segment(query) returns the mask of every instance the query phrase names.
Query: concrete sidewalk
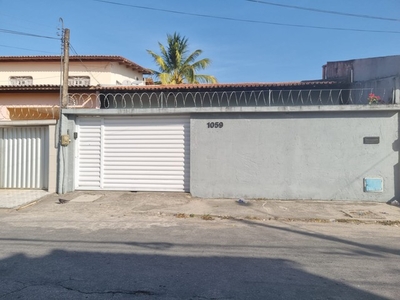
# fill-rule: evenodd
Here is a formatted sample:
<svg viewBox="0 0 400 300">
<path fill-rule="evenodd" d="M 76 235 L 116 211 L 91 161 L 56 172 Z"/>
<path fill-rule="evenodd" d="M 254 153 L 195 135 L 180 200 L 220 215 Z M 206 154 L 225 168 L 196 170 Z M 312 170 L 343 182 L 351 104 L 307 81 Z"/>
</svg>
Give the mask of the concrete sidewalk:
<svg viewBox="0 0 400 300">
<path fill-rule="evenodd" d="M 180 218 L 200 218 L 205 220 L 234 218 L 260 220 L 275 220 L 317 222 L 343 222 L 366 223 L 377 223 L 387 225 L 400 225 L 400 207 L 384 203 L 370 202 L 342 201 L 286 200 L 259 200 L 219 199 L 209 199 L 195 198 L 186 193 L 106 192 L 75 192 L 63 195 L 51 194 L 29 204 L 14 208 L 14 210 L 36 212 L 48 212 L 62 217 L 66 214 L 81 214 L 105 216 L 111 215 L 116 216 L 122 216 L 138 214 L 157 215 L 168 215 Z"/>
<path fill-rule="evenodd" d="M 43 190 L 18 189 L 0 189 L 0 208 L 17 208 L 33 202 L 46 196 L 52 194 L 48 192 Z"/>
</svg>

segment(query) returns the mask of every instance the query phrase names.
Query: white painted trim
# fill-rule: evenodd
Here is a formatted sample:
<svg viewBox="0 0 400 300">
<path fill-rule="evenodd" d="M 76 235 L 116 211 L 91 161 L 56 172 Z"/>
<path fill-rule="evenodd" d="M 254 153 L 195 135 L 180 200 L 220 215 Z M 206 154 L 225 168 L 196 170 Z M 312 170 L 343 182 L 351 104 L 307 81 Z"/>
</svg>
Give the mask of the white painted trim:
<svg viewBox="0 0 400 300">
<path fill-rule="evenodd" d="M 0 127 L 11 126 L 38 126 L 51 125 L 55 125 L 57 122 L 57 120 L 20 120 L 18 121 L 0 121 Z"/>
</svg>

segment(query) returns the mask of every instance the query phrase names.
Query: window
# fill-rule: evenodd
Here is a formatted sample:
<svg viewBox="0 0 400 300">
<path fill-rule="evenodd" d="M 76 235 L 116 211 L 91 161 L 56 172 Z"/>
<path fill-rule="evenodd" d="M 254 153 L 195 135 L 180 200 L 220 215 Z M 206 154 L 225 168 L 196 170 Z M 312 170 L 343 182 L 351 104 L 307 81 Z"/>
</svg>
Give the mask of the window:
<svg viewBox="0 0 400 300">
<path fill-rule="evenodd" d="M 10 77 L 10 85 L 15 86 L 24 86 L 33 85 L 33 78 L 30 76 L 14 76 Z"/>
<path fill-rule="evenodd" d="M 68 85 L 71 86 L 89 86 L 90 84 L 90 77 L 86 76 L 72 76 L 68 78 Z"/>
</svg>

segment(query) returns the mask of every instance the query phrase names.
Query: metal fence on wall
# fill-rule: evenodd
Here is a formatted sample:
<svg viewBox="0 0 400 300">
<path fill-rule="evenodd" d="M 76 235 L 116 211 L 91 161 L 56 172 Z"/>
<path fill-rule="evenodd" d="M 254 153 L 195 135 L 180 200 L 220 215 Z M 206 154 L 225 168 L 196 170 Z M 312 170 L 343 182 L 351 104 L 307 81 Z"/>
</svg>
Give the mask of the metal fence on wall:
<svg viewBox="0 0 400 300">
<path fill-rule="evenodd" d="M 368 105 L 393 104 L 394 94 L 393 90 L 365 88 L 361 89 L 333 89 L 285 90 L 263 90 L 241 91 L 213 91 L 161 92 L 93 93 L 73 93 L 69 95 L 68 108 L 85 109 L 131 109 L 154 108 L 229 107 L 272 107 L 276 106 L 347 105 Z M 33 120 L 58 119 L 60 111 L 59 105 L 0 105 L 0 120 Z M 376 101 L 371 102 L 371 93 Z"/>
<path fill-rule="evenodd" d="M 0 121 L 15 120 L 42 120 L 59 119 L 60 109 L 59 105 L 0 105 Z"/>
<path fill-rule="evenodd" d="M 380 100 L 373 104 L 393 104 L 393 91 L 388 91 L 384 89 L 367 89 L 323 89 L 317 90 L 313 89 L 307 90 L 264 90 L 242 91 L 232 91 L 160 92 L 113 93 L 71 94 L 70 96 L 69 107 L 76 108 L 130 109 L 151 108 L 179 108 L 202 107 L 238 107 L 293 106 L 326 105 L 366 105 L 370 104 L 370 95 L 372 94 Z"/>
</svg>

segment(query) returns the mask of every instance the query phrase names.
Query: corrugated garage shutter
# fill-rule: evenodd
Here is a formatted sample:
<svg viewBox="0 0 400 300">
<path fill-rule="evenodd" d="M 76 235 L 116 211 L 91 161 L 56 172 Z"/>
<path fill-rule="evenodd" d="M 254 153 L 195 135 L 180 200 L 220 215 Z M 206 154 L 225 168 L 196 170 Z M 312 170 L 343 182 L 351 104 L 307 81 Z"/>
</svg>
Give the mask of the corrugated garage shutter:
<svg viewBox="0 0 400 300">
<path fill-rule="evenodd" d="M 48 181 L 48 163 L 49 153 L 48 127 L 7 127 L 5 128 L 0 128 L 0 188 L 19 189 L 47 189 Z"/>
<path fill-rule="evenodd" d="M 189 117 L 164 117 L 106 118 L 102 119 L 100 149 L 95 153 L 100 153 L 99 169 L 100 173 L 100 182 L 97 189 L 114 190 L 147 191 L 189 191 L 190 160 L 189 156 L 190 134 L 190 124 Z M 83 179 L 81 173 L 85 170 L 80 166 L 86 164 L 86 158 L 81 158 L 82 153 L 79 148 L 79 177 Z M 81 132 L 87 131 L 84 124 L 80 122 L 79 144 L 84 143 Z M 80 179 L 77 185 L 79 190 L 88 188 Z"/>
<path fill-rule="evenodd" d="M 100 189 L 101 183 L 101 132 L 103 119 L 99 118 L 78 118 L 78 135 L 77 158 L 78 170 L 76 178 L 78 183 L 77 187 L 81 189 L 92 190 Z"/>
</svg>

